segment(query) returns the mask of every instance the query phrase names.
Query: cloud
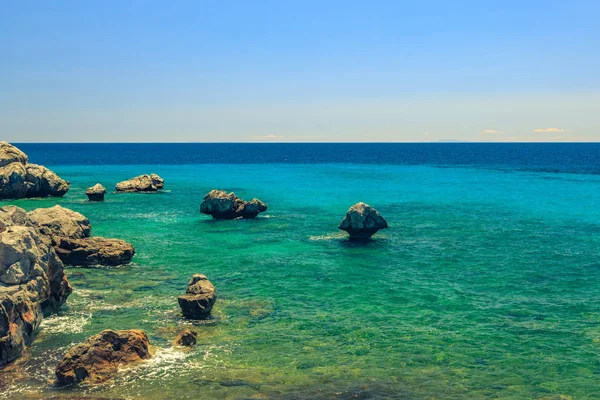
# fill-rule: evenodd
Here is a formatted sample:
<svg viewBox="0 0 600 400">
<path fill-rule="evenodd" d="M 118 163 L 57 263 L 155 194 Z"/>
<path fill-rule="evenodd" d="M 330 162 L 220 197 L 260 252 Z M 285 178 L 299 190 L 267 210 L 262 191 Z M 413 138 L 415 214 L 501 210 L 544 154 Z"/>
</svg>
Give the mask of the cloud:
<svg viewBox="0 0 600 400">
<path fill-rule="evenodd" d="M 535 133 L 556 133 L 565 132 L 565 129 L 557 128 L 540 128 L 532 130 Z"/>
<path fill-rule="evenodd" d="M 505 132 L 496 130 L 490 129 L 486 130 L 483 131 L 479 133 L 483 134 L 505 134 L 503 133 Z"/>
<path fill-rule="evenodd" d="M 254 140 L 277 140 L 285 138 L 282 136 L 272 134 L 268 134 L 270 135 L 254 136 L 253 136 L 249 139 Z"/>
</svg>

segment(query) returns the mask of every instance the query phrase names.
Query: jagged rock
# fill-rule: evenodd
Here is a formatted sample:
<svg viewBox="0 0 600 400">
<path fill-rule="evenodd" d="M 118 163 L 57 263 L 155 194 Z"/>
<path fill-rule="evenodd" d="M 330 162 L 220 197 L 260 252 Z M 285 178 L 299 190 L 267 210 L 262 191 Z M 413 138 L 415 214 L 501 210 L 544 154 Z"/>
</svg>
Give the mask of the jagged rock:
<svg viewBox="0 0 600 400">
<path fill-rule="evenodd" d="M 188 284 L 186 294 L 178 296 L 178 301 L 184 316 L 191 319 L 202 319 L 209 316 L 217 297 L 215 288 L 205 275 L 199 274 L 194 274 Z"/>
<path fill-rule="evenodd" d="M 39 208 L 34 210 L 29 213 L 29 217 L 43 234 L 52 237 L 63 237 L 80 239 L 81 238 L 89 237 L 91 233 L 91 225 L 89 219 L 79 213 L 69 209 L 57 205 L 49 208 Z"/>
<path fill-rule="evenodd" d="M 363 202 L 359 202 L 351 207 L 348 211 L 345 217 L 340 224 L 338 228 L 348 232 L 350 236 L 350 239 L 368 239 L 380 229 L 384 229 L 388 227 L 386 220 L 373 208 Z"/>
<path fill-rule="evenodd" d="M 106 190 L 101 184 L 97 183 L 97 184 L 87 189 L 86 192 L 89 201 L 104 201 L 104 195 L 106 194 Z"/>
<path fill-rule="evenodd" d="M 110 239 L 99 237 L 92 237 L 81 239 L 73 239 L 61 237 L 56 239 L 56 243 L 55 250 L 58 256 L 64 264 L 75 266 L 92 266 L 97 265 L 114 266 L 126 264 L 130 263 L 135 253 L 134 247 L 129 243 L 125 241 L 117 239 Z"/>
<path fill-rule="evenodd" d="M 122 182 L 116 184 L 116 192 L 154 192 L 159 190 L 164 187 L 164 180 L 159 176 L 154 173 L 150 175 L 144 174 Z"/>
<path fill-rule="evenodd" d="M 237 197 L 234 192 L 228 193 L 222 190 L 211 190 L 208 194 L 204 196 L 203 201 L 200 206 L 200 212 L 211 216 L 216 219 L 233 219 L 241 217 L 244 218 L 255 218 L 259 213 L 267 210 L 267 205 L 261 201 L 255 198 L 249 202 Z"/>
<path fill-rule="evenodd" d="M 151 358 L 148 347 L 149 341 L 146 333 L 140 330 L 105 330 L 91 337 L 82 343 L 75 346 L 68 351 L 62 360 L 57 366 L 55 371 L 56 379 L 55 384 L 63 386 L 86 381 L 90 383 L 101 383 L 109 379 L 117 372 L 119 367 Z"/>
<path fill-rule="evenodd" d="M 28 158 L 22 151 L 6 142 L 0 142 L 0 199 L 42 197 L 61 197 L 68 191 L 69 187 L 68 182 L 62 179 L 46 167 L 35 164 L 28 164 Z"/>
<path fill-rule="evenodd" d="M 21 354 L 25 347 L 31 344 L 43 316 L 55 311 L 65 302 L 72 290 L 64 272 L 64 267 L 52 247 L 51 239 L 40 233 L 25 211 L 15 206 L 0 207 L 0 367 L 13 360 Z"/>
<path fill-rule="evenodd" d="M 175 344 L 176 345 L 181 346 L 185 346 L 190 347 L 195 345 L 197 341 L 197 332 L 188 329 L 184 329 L 176 338 L 174 342 Z"/>
</svg>

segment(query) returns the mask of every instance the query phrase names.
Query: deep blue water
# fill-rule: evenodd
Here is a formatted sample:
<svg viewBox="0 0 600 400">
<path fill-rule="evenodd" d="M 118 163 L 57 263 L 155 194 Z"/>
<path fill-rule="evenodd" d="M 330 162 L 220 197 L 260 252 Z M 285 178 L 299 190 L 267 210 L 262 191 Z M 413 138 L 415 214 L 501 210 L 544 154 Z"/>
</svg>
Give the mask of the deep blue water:
<svg viewBox="0 0 600 400">
<path fill-rule="evenodd" d="M 262 164 L 276 163 L 323 164 L 338 163 L 361 164 L 454 166 L 469 166 L 526 171 L 600 174 L 600 143 L 296 143 L 292 144 L 272 143 L 128 143 L 45 144 L 23 143 L 16 145 L 30 156 L 31 162 L 50 165 L 108 165 L 159 164 Z"/>
</svg>

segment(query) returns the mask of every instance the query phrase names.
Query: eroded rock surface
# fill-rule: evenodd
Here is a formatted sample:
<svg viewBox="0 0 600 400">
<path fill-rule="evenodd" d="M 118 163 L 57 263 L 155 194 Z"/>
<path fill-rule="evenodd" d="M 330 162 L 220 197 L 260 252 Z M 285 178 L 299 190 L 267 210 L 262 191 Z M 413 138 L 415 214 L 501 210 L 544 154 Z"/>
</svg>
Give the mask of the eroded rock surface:
<svg viewBox="0 0 600 400">
<path fill-rule="evenodd" d="M 57 239 L 55 250 L 60 259 L 67 265 L 80 266 L 92 266 L 96 265 L 111 266 L 116 266 L 130 263 L 135 253 L 134 246 L 124 240 L 116 239 L 110 239 L 99 237 L 92 237 L 81 239 L 74 239 L 62 237 Z"/>
<path fill-rule="evenodd" d="M 104 201 L 104 198 L 106 193 L 106 189 L 101 184 L 97 183 L 97 184 L 89 188 L 85 192 L 88 198 L 88 200 L 92 202 L 97 201 Z"/>
<path fill-rule="evenodd" d="M 52 171 L 45 167 L 35 164 L 30 164 L 26 155 L 19 149 L 6 142 L 0 142 L 0 199 L 11 199 L 54 196 L 52 197 L 61 197 L 68 191 L 69 187 L 68 182 L 62 179 Z"/>
<path fill-rule="evenodd" d="M 233 219 L 241 217 L 244 218 L 256 218 L 258 214 L 267 210 L 267 205 L 256 198 L 250 201 L 246 201 L 236 196 L 234 192 L 228 193 L 222 190 L 213 190 L 203 197 L 203 201 L 200 206 L 200 212 L 211 216 L 216 219 Z"/>
<path fill-rule="evenodd" d="M 187 329 L 185 329 L 177 336 L 174 342 L 175 345 L 182 346 L 190 347 L 195 345 L 197 342 L 197 332 Z"/>
<path fill-rule="evenodd" d="M 55 372 L 57 385 L 69 385 L 85 381 L 89 383 L 101 383 L 109 379 L 118 372 L 119 367 L 127 365 L 151 358 L 149 350 L 149 341 L 146 333 L 140 330 L 105 330 L 70 349 L 56 368 Z"/>
<path fill-rule="evenodd" d="M 147 174 L 141 175 L 125 181 L 116 184 L 116 192 L 154 192 L 164 188 L 164 180 L 158 175 L 153 173 L 149 175 Z"/>
<path fill-rule="evenodd" d="M 186 294 L 178 296 L 178 301 L 184 316 L 191 319 L 203 319 L 208 317 L 212 309 L 217 298 L 216 289 L 204 274 L 194 274 L 188 284 Z"/>
<path fill-rule="evenodd" d="M 340 224 L 338 228 L 345 231 L 350 235 L 350 239 L 367 239 L 380 230 L 388 227 L 386 220 L 373 208 L 363 202 L 359 202 L 351 207 L 348 211 L 345 217 Z"/>
<path fill-rule="evenodd" d="M 43 234 L 52 237 L 64 237 L 81 239 L 90 236 L 91 232 L 91 223 L 86 217 L 79 213 L 59 205 L 48 208 L 40 208 L 30 211 L 29 216 L 34 223 Z"/>
<path fill-rule="evenodd" d="M 41 233 L 24 210 L 14 206 L 5 206 L 0 209 L 0 367 L 20 356 L 26 346 L 31 345 L 44 314 L 50 314 L 59 308 L 66 300 L 72 290 L 64 271 L 63 264 L 58 258 L 53 248 L 51 239 Z"/>
</svg>

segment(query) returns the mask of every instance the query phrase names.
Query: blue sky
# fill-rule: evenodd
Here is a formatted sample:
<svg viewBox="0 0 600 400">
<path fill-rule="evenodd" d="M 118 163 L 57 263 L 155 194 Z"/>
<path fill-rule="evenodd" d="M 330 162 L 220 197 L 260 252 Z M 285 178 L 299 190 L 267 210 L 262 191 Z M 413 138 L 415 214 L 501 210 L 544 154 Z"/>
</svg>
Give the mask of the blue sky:
<svg viewBox="0 0 600 400">
<path fill-rule="evenodd" d="M 413 1 L 170 1 L 58 1 L 4 1 L 0 8 L 0 140 L 16 141 L 433 141 L 449 139 L 472 141 L 600 141 L 600 2 L 592 1 Z"/>
</svg>

